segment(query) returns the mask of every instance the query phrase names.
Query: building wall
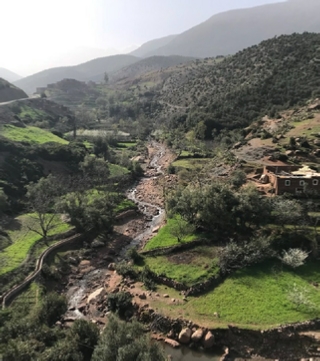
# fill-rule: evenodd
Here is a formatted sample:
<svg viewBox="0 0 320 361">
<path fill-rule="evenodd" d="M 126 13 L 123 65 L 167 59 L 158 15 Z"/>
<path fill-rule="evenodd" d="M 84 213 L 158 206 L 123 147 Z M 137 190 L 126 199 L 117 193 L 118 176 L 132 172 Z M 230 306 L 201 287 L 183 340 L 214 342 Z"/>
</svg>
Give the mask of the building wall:
<svg viewBox="0 0 320 361">
<path fill-rule="evenodd" d="M 300 189 L 300 193 L 311 192 L 319 193 L 320 195 L 320 177 L 306 178 L 283 178 L 277 177 L 277 183 L 275 186 L 275 194 L 280 195 L 285 193 L 298 194 Z M 318 180 L 318 184 L 317 185 L 313 185 L 313 179 Z M 305 186 L 300 185 L 300 181 L 304 181 L 305 185 Z M 290 181 L 290 186 L 286 186 L 286 181 Z"/>
</svg>

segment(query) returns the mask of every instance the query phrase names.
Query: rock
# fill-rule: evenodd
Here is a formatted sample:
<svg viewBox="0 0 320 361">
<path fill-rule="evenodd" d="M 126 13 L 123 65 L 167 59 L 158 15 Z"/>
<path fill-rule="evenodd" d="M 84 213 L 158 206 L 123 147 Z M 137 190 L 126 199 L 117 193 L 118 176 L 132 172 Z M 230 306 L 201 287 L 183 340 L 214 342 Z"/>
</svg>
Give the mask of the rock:
<svg viewBox="0 0 320 361">
<path fill-rule="evenodd" d="M 94 300 L 98 297 L 102 295 L 103 292 L 105 292 L 104 288 L 102 287 L 90 294 L 87 300 L 87 303 L 89 303 Z"/>
<path fill-rule="evenodd" d="M 159 226 L 154 228 L 153 227 L 152 233 L 155 233 L 159 231 L 160 227 Z"/>
<path fill-rule="evenodd" d="M 192 334 L 191 339 L 193 342 L 199 342 L 203 336 L 203 332 L 204 333 L 202 329 L 199 329 L 197 330 Z"/>
<path fill-rule="evenodd" d="M 320 146 L 320 139 L 316 139 L 315 141 L 314 139 L 314 143 L 316 146 Z"/>
<path fill-rule="evenodd" d="M 86 307 L 86 303 L 82 303 L 78 306 L 78 310 L 81 312 L 83 312 L 84 311 Z"/>
<path fill-rule="evenodd" d="M 213 347 L 215 339 L 214 341 L 214 335 L 209 331 L 208 331 L 203 340 L 203 346 L 205 349 L 209 349 L 209 348 Z"/>
<path fill-rule="evenodd" d="M 104 242 L 98 240 L 94 240 L 91 245 L 92 248 L 100 248 L 105 246 Z"/>
<path fill-rule="evenodd" d="M 169 298 L 169 295 L 168 294 L 164 294 L 163 297 L 165 298 Z"/>
<path fill-rule="evenodd" d="M 141 295 L 140 293 L 139 298 L 143 300 L 147 299 L 147 297 L 145 293 L 142 294 Z"/>
<path fill-rule="evenodd" d="M 173 297 L 171 300 L 172 303 L 175 303 L 176 301 Z"/>
<path fill-rule="evenodd" d="M 214 312 L 214 317 L 219 318 L 220 318 L 220 316 L 218 312 Z"/>
<path fill-rule="evenodd" d="M 114 271 L 116 267 L 116 264 L 114 263 L 110 263 L 108 266 L 108 270 Z"/>
<path fill-rule="evenodd" d="M 192 332 L 189 328 L 185 328 L 184 330 L 183 328 L 179 335 L 178 339 L 180 343 L 184 344 L 188 344 L 189 343 L 191 338 Z"/>
<path fill-rule="evenodd" d="M 174 348 L 176 348 L 180 347 L 180 344 L 176 341 L 172 339 L 168 338 L 167 338 L 163 341 L 167 344 Z"/>
<path fill-rule="evenodd" d="M 284 153 L 288 156 L 293 156 L 294 155 L 294 151 L 292 150 L 288 150 Z"/>
</svg>

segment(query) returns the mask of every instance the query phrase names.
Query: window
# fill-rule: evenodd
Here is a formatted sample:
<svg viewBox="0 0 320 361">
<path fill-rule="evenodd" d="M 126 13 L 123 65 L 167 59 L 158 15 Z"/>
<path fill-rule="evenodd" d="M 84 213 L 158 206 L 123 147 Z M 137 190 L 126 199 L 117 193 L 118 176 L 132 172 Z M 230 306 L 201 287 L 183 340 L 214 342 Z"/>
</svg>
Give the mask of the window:
<svg viewBox="0 0 320 361">
<path fill-rule="evenodd" d="M 300 180 L 299 184 L 300 186 L 304 186 L 305 184 L 306 183 L 302 180 Z"/>
<path fill-rule="evenodd" d="M 289 180 L 285 180 L 285 186 L 290 186 L 291 185 L 291 181 Z"/>
<path fill-rule="evenodd" d="M 312 185 L 313 184 L 315 186 L 316 186 L 320 183 L 319 182 L 317 179 L 313 179 Z"/>
</svg>

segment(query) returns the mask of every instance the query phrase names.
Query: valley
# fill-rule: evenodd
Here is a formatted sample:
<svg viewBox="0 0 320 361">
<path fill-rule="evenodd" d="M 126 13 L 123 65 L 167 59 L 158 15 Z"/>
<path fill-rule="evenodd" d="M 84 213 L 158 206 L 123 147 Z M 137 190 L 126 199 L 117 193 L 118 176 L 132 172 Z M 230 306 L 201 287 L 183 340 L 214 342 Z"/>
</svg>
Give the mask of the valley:
<svg viewBox="0 0 320 361">
<path fill-rule="evenodd" d="M 314 0 L 290 0 L 282 2 L 217 14 L 188 31 L 147 42 L 131 53 L 99 58 L 77 65 L 48 69 L 24 78 L 1 67 L 0 72 L 15 84 L 0 78 L 0 301 L 0 361 L 190 361 L 194 359 L 220 361 L 308 361 L 320 359 L 320 76 L 320 36 L 314 15 L 319 4 Z M 308 26 L 301 28 L 301 20 L 310 19 Z M 265 26 L 273 15 L 273 28 Z M 249 24 L 249 16 L 261 20 Z M 208 37 L 212 30 L 221 35 Z M 234 26 L 227 29 L 231 18 Z"/>
</svg>

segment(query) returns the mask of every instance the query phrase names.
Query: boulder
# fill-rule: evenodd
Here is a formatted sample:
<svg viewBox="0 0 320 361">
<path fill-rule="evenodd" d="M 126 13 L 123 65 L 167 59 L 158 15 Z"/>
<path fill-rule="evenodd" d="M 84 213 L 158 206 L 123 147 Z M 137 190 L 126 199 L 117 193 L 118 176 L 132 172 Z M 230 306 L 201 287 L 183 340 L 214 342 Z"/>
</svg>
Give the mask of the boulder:
<svg viewBox="0 0 320 361">
<path fill-rule="evenodd" d="M 168 338 L 167 338 L 163 341 L 167 344 L 174 348 L 176 348 L 180 347 L 180 344 L 176 341 L 172 339 Z"/>
<path fill-rule="evenodd" d="M 189 343 L 191 338 L 192 332 L 189 328 L 185 328 L 184 330 L 183 328 L 179 335 L 178 339 L 180 343 L 184 344 L 188 344 Z"/>
<path fill-rule="evenodd" d="M 202 338 L 204 333 L 202 329 L 199 329 L 197 330 L 192 334 L 191 339 L 193 342 L 199 342 Z"/>
<path fill-rule="evenodd" d="M 87 303 L 89 303 L 94 300 L 98 297 L 102 295 L 105 291 L 103 287 L 101 288 L 100 288 L 95 291 L 88 296 Z"/>
<path fill-rule="evenodd" d="M 108 266 L 108 270 L 114 271 L 116 267 L 116 264 L 114 263 L 110 263 Z"/>
<path fill-rule="evenodd" d="M 205 349 L 209 349 L 209 348 L 213 347 L 215 341 L 214 339 L 214 335 L 209 331 L 208 331 L 203 340 L 203 346 Z"/>
</svg>

